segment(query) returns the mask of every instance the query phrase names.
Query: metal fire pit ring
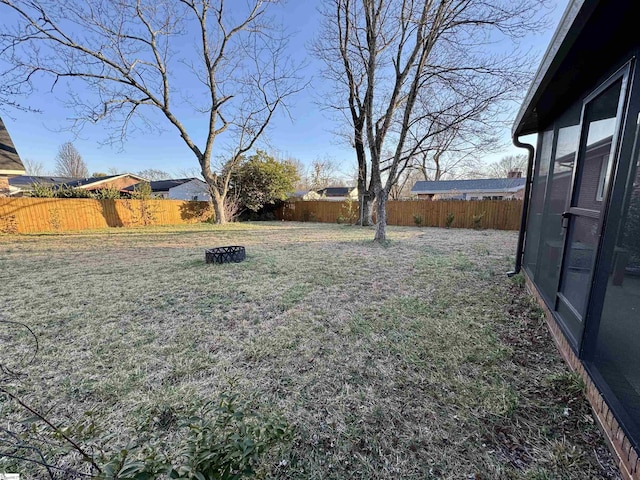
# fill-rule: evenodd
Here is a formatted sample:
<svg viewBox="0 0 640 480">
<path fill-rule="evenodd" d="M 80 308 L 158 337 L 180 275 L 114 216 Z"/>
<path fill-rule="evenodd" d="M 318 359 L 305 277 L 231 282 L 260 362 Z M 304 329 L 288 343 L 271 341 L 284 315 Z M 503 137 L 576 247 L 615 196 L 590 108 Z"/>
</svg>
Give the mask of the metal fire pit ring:
<svg viewBox="0 0 640 480">
<path fill-rule="evenodd" d="M 246 255 L 245 246 L 225 246 L 205 250 L 205 257 L 206 263 L 216 263 L 220 264 L 225 263 L 238 263 L 246 259 Z"/>
</svg>

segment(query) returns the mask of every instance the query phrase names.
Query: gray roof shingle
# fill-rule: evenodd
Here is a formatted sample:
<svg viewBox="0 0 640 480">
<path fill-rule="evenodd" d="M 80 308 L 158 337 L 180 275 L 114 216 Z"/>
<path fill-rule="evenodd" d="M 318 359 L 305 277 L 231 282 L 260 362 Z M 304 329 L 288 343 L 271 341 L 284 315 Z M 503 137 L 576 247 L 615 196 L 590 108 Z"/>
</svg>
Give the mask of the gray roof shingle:
<svg viewBox="0 0 640 480">
<path fill-rule="evenodd" d="M 0 171 L 19 172 L 24 173 L 25 169 L 12 140 L 1 118 L 0 119 Z"/>
<path fill-rule="evenodd" d="M 9 185 L 16 187 L 29 187 L 34 184 L 47 185 L 60 185 L 75 180 L 75 179 L 67 177 L 39 176 L 22 175 L 9 178 Z"/>
<path fill-rule="evenodd" d="M 501 178 L 497 179 L 483 179 L 461 180 L 435 181 L 417 181 L 411 190 L 412 193 L 417 194 L 421 193 L 428 194 L 455 192 L 498 192 L 517 191 L 524 187 L 526 180 L 525 178 Z"/>
<path fill-rule="evenodd" d="M 327 187 L 316 191 L 319 195 L 323 195 L 327 197 L 340 197 L 349 195 L 356 187 Z"/>
<path fill-rule="evenodd" d="M 183 184 L 191 181 L 196 178 L 184 178 L 182 179 L 173 179 L 154 181 L 149 182 L 152 192 L 164 192 L 170 189 Z M 136 186 L 130 186 L 123 189 L 129 191 L 133 191 Z"/>
</svg>

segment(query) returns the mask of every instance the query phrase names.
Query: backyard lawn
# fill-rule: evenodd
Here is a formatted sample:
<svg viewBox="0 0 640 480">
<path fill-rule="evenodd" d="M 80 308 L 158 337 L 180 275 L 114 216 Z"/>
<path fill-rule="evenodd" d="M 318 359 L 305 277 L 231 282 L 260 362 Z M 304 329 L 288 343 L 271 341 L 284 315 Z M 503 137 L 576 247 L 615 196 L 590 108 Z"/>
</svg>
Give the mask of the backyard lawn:
<svg viewBox="0 0 640 480">
<path fill-rule="evenodd" d="M 77 433 L 84 446 L 107 439 L 114 451 L 154 431 L 160 432 L 169 451 L 178 434 L 177 420 L 228 390 L 255 402 L 256 408 L 284 419 L 291 428 L 291 439 L 265 457 L 259 469 L 263 477 L 310 479 L 428 479 L 564 479 L 619 478 L 582 393 L 579 380 L 564 365 L 554 347 L 538 308 L 528 299 L 519 280 L 503 275 L 512 268 L 517 236 L 515 232 L 399 227 L 389 227 L 389 244 L 372 244 L 373 230 L 338 225 L 272 222 L 266 223 L 127 229 L 60 235 L 0 236 L 0 314 L 4 320 L 26 323 L 38 337 L 39 347 L 35 361 L 23 370 L 29 375 L 12 380 L 12 388 L 27 402 L 76 433 L 89 417 L 96 427 Z M 241 264 L 205 265 L 204 248 L 222 245 L 246 245 L 248 258 Z M 0 399 L 0 416 L 15 419 L 27 416 L 5 397 Z M 56 465 L 78 467 L 78 456 L 57 453 Z M 43 472 L 20 462 L 20 469 L 32 468 L 36 479 Z M 16 462 L 0 459 L 0 471 Z"/>
</svg>

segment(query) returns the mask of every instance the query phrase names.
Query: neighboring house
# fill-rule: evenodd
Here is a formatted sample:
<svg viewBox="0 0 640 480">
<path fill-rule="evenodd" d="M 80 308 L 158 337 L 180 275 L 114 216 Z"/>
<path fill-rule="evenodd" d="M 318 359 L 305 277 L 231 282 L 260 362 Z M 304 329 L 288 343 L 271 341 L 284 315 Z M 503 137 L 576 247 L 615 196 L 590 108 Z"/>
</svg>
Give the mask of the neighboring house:
<svg viewBox="0 0 640 480">
<path fill-rule="evenodd" d="M 307 195 L 305 199 L 314 200 L 342 201 L 349 200 L 358 201 L 358 192 L 357 187 L 327 187 L 314 192 L 318 197 L 313 199 L 310 191 Z"/>
<path fill-rule="evenodd" d="M 528 286 L 546 312 L 547 322 L 561 353 L 586 384 L 584 390 L 617 457 L 624 479 L 640 479 L 640 281 L 640 180 L 638 132 L 640 113 L 640 37 L 632 33 L 637 29 L 637 2 L 629 0 L 607 1 L 571 0 L 530 87 L 513 127 L 514 145 L 527 146 L 517 139 L 537 133 L 537 147 L 530 146 L 531 186 L 526 197 L 517 255 L 516 272 L 522 265 Z"/>
<path fill-rule="evenodd" d="M 62 185 L 68 182 L 76 179 L 65 177 L 41 176 L 19 175 L 21 176 L 16 176 L 9 179 L 9 191 L 11 196 L 23 196 L 31 192 L 35 185 L 39 185 L 51 187 Z"/>
<path fill-rule="evenodd" d="M 186 181 L 169 189 L 168 194 L 169 199 L 200 201 L 210 201 L 211 197 L 207 183 L 202 180 L 195 178 L 188 179 L 182 179 Z"/>
<path fill-rule="evenodd" d="M 75 179 L 65 182 L 65 185 L 70 188 L 76 188 L 90 191 L 114 188 L 124 193 L 128 191 L 127 188 L 138 184 L 147 180 L 142 177 L 128 173 L 115 175 Z"/>
<path fill-rule="evenodd" d="M 525 188 L 526 178 L 513 178 L 489 179 L 457 180 L 431 181 L 419 181 L 411 188 L 411 194 L 416 196 L 420 199 L 424 199 L 439 200 L 444 199 L 477 200 L 490 199 L 497 200 L 521 198 Z"/>
<path fill-rule="evenodd" d="M 312 193 L 316 195 L 315 191 L 305 190 L 297 190 L 294 192 L 289 194 L 288 200 L 304 200 L 306 196 L 307 196 Z"/>
<path fill-rule="evenodd" d="M 20 176 L 9 179 L 11 196 L 22 196 L 27 195 L 32 191 L 35 184 L 58 188 L 67 187 L 93 191 L 103 189 L 114 188 L 123 193 L 128 193 L 127 188 L 146 180 L 136 175 L 128 174 L 123 174 L 107 176 L 83 178 L 52 177 L 50 176 Z"/>
<path fill-rule="evenodd" d="M 151 189 L 155 197 L 159 198 L 198 201 L 210 201 L 211 197 L 209 192 L 208 185 L 202 180 L 195 178 L 185 178 L 181 179 L 173 179 L 154 181 L 150 182 Z M 126 189 L 131 192 L 134 187 L 130 187 Z"/>
<path fill-rule="evenodd" d="M 19 155 L 7 130 L 1 118 L 0 119 L 0 196 L 9 195 L 9 180 L 13 177 L 25 174 L 25 169 Z"/>
</svg>

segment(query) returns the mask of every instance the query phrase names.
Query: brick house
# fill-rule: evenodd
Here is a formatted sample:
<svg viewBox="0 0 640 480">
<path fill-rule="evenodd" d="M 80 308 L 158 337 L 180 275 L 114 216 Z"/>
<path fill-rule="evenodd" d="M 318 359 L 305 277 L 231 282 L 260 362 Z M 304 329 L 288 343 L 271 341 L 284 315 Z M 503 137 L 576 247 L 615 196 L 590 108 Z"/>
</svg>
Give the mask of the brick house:
<svg viewBox="0 0 640 480">
<path fill-rule="evenodd" d="M 64 182 L 67 187 L 92 191 L 111 188 L 116 189 L 123 193 L 127 193 L 127 188 L 138 184 L 147 180 L 142 177 L 128 173 L 115 175 L 75 179 Z"/>
<path fill-rule="evenodd" d="M 640 39 L 635 35 L 637 3 L 630 0 L 607 1 L 571 0 L 537 72 L 514 124 L 512 133 L 515 145 L 529 150 L 528 182 L 524 197 L 524 209 L 516 259 L 515 273 L 523 269 L 528 287 L 545 311 L 547 323 L 564 358 L 585 382 L 587 396 L 617 458 L 623 478 L 640 479 L 640 255 L 640 169 L 638 163 L 640 148 Z M 519 138 L 537 133 L 537 145 L 524 144 Z"/>
<path fill-rule="evenodd" d="M 1 118 L 0 119 L 0 196 L 5 196 L 9 194 L 9 178 L 16 176 L 25 174 L 25 169 L 13 142 Z"/>
<path fill-rule="evenodd" d="M 122 193 L 127 194 L 131 193 L 126 187 L 133 187 L 146 179 L 133 174 L 126 173 L 116 175 L 96 177 L 82 178 L 53 177 L 47 176 L 29 176 L 23 175 L 10 178 L 9 183 L 10 195 L 18 197 L 28 195 L 32 191 L 35 184 L 53 187 L 54 188 L 67 187 L 93 191 L 104 189 L 116 189 Z"/>
</svg>

